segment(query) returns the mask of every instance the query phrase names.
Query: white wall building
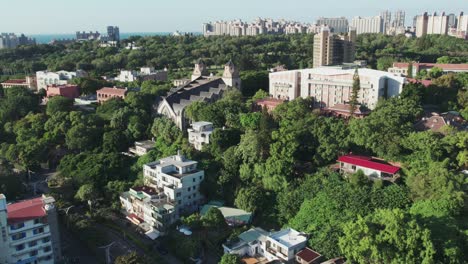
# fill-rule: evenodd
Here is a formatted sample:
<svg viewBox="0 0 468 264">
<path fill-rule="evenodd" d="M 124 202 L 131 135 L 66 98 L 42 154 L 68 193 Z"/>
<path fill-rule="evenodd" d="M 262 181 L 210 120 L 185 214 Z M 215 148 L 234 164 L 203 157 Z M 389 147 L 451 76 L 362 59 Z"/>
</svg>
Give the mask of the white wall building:
<svg viewBox="0 0 468 264">
<path fill-rule="evenodd" d="M 462 35 L 466 37 L 468 34 L 468 15 L 464 15 L 463 12 L 461 12 L 457 19 L 457 32 Z"/>
<path fill-rule="evenodd" d="M 210 140 L 209 139 L 213 131 L 213 124 L 210 122 L 200 121 L 202 122 L 196 122 L 192 124 L 192 128 L 188 128 L 188 135 L 189 143 L 193 145 L 195 149 L 201 151 L 203 147 L 203 145 L 209 144 Z"/>
<path fill-rule="evenodd" d="M 164 235 L 170 224 L 171 224 L 178 219 L 174 213 L 175 208 L 172 202 L 163 191 L 163 189 L 158 189 L 146 186 L 131 187 L 130 190 L 121 194 L 120 199 L 121 204 L 126 213 L 126 218 L 146 231 L 147 235 L 151 238 L 156 237 L 160 235 Z"/>
<path fill-rule="evenodd" d="M 299 70 L 292 70 L 288 71 L 283 71 L 271 73 L 269 75 L 269 85 L 270 89 L 269 93 L 273 98 L 287 100 L 292 100 L 300 96 L 300 89 L 301 85 L 300 81 L 301 71 Z"/>
<path fill-rule="evenodd" d="M 51 264 L 55 263 L 61 259 L 60 236 L 58 226 L 56 211 L 54 204 L 55 200 L 51 197 L 40 197 L 7 205 L 6 198 L 3 194 L 0 194 L 0 226 L 2 234 L 0 240 L 0 263 L 8 263 L 27 264 L 31 263 L 46 264 Z"/>
<path fill-rule="evenodd" d="M 332 29 L 333 34 L 334 33 L 344 33 L 348 32 L 349 23 L 347 18 L 343 17 L 330 18 L 320 17 L 316 20 L 315 24 L 319 26 L 323 26 L 325 25 Z"/>
<path fill-rule="evenodd" d="M 356 17 L 352 19 L 351 26 L 355 28 L 357 34 L 370 33 L 383 33 L 384 27 L 384 22 L 381 16 L 375 16 L 373 17 Z"/>
<path fill-rule="evenodd" d="M 184 156 L 179 153 L 176 155 L 169 157 L 144 165 L 144 177 L 145 185 L 158 189 L 162 189 L 169 199 L 174 201 L 177 216 L 184 212 L 193 212 L 198 210 L 204 199 L 200 192 L 200 184 L 204 179 L 204 171 L 197 169 L 198 162 L 186 159 Z"/>
<path fill-rule="evenodd" d="M 270 233 L 260 228 L 253 228 L 239 235 L 239 240 L 235 242 L 228 241 L 227 243 L 223 244 L 224 253 L 229 254 L 235 254 L 241 256 L 247 255 L 251 257 L 259 256 L 263 256 L 269 261 L 277 260 L 281 262 L 289 262 L 295 259 L 295 255 L 305 247 L 307 243 L 307 237 L 303 234 L 293 229 L 289 228 L 279 231 Z"/>
<path fill-rule="evenodd" d="M 314 107 L 321 108 L 331 107 L 337 104 L 349 103 L 353 84 L 354 69 L 344 69 L 340 67 L 321 67 L 317 68 L 269 73 L 270 85 L 270 89 L 269 93 L 275 98 L 280 99 L 292 100 L 300 96 L 304 98 L 311 97 L 314 99 L 315 103 Z M 361 88 L 358 95 L 358 102 L 370 109 L 374 109 L 380 97 L 389 97 L 398 96 L 401 92 L 406 79 L 387 72 L 364 68 L 358 70 Z"/>
<path fill-rule="evenodd" d="M 134 143 L 134 147 L 130 147 L 129 150 L 130 153 L 132 153 L 137 156 L 142 156 L 146 154 L 150 151 L 155 148 L 155 142 L 151 140 L 146 140 L 144 141 L 137 141 Z"/>
<path fill-rule="evenodd" d="M 265 242 L 262 246 L 265 251 L 265 257 L 271 261 L 277 259 L 281 261 L 290 261 L 294 259 L 296 254 L 306 246 L 307 242 L 307 237 L 303 234 L 291 228 L 288 228 L 271 234 L 267 237 Z"/>
<path fill-rule="evenodd" d="M 121 69 L 120 74 L 114 79 L 120 82 L 131 82 L 139 80 L 152 80 L 167 81 L 167 71 L 166 67 L 164 70 L 157 71 L 152 67 L 142 67 L 138 73 L 138 71 L 128 70 L 122 70 Z"/>
<path fill-rule="evenodd" d="M 73 78 L 86 77 L 87 75 L 86 71 L 79 70 L 75 72 L 62 71 L 54 72 L 44 71 L 40 71 L 36 72 L 37 86 L 38 90 L 42 89 L 46 90 L 47 86 L 54 85 L 65 85 L 70 83 L 70 82 Z"/>
<path fill-rule="evenodd" d="M 443 13 L 439 17 L 435 12 L 433 15 L 428 17 L 427 34 L 436 34 L 447 35 L 448 31 L 448 16 Z"/>
<path fill-rule="evenodd" d="M 438 34 L 447 35 L 449 30 L 449 17 L 444 13 L 438 16 L 435 12 L 429 16 L 425 13 L 422 15 L 416 17 L 416 36 L 421 37 L 427 34 Z"/>
<path fill-rule="evenodd" d="M 117 81 L 122 82 L 132 82 L 137 80 L 138 75 L 136 71 L 126 70 L 121 70 L 119 75 L 116 78 Z"/>
<path fill-rule="evenodd" d="M 371 178 L 375 178 L 385 180 L 391 180 L 395 179 L 398 175 L 400 168 L 396 166 L 392 165 L 388 163 L 383 160 L 367 156 L 363 156 L 348 154 L 348 155 L 339 156 L 338 160 L 340 168 L 340 172 L 348 174 L 352 174 L 357 172 L 360 170 L 367 176 Z"/>
</svg>

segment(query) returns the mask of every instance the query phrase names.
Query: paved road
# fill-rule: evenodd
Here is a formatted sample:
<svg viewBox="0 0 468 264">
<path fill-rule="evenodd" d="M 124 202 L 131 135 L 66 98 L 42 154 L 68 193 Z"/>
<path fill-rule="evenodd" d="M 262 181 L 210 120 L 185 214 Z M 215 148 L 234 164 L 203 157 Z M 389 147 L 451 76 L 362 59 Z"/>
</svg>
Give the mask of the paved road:
<svg viewBox="0 0 468 264">
<path fill-rule="evenodd" d="M 49 170 L 43 169 L 40 171 L 36 172 L 32 172 L 28 184 L 28 186 L 31 191 L 31 195 L 35 196 L 50 192 L 49 191 L 47 181 L 55 177 L 57 174 L 56 170 Z"/>
</svg>

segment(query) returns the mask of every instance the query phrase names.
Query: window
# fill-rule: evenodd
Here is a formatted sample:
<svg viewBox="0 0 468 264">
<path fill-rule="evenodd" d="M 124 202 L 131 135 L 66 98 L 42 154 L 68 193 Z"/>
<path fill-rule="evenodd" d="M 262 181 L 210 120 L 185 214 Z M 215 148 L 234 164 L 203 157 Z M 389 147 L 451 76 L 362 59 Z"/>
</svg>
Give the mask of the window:
<svg viewBox="0 0 468 264">
<path fill-rule="evenodd" d="M 31 251 L 29 255 L 32 257 L 38 255 L 38 251 L 36 250 L 32 251 Z"/>
<path fill-rule="evenodd" d="M 191 187 L 188 187 L 188 192 L 192 191 L 191 190 Z"/>
<path fill-rule="evenodd" d="M 181 205 L 181 200 L 180 201 L 179 199 L 178 204 Z"/>
<path fill-rule="evenodd" d="M 42 228 L 38 228 L 34 230 L 33 229 L 33 234 L 36 234 L 34 235 L 39 234 L 44 232 L 44 228 L 40 227 Z"/>
<path fill-rule="evenodd" d="M 196 182 L 196 178 L 193 178 L 193 182 Z"/>
<path fill-rule="evenodd" d="M 352 169 L 355 170 L 356 170 L 356 166 L 354 165 L 352 165 Z"/>
<path fill-rule="evenodd" d="M 26 237 L 26 233 L 22 232 L 23 233 L 19 233 L 12 236 L 12 240 L 18 240 Z"/>
<path fill-rule="evenodd" d="M 202 176 L 200 176 L 199 179 L 202 180 Z"/>
<path fill-rule="evenodd" d="M 51 251 L 51 247 L 49 246 L 48 246 L 44 248 L 44 252 L 48 252 Z"/>
<path fill-rule="evenodd" d="M 20 251 L 24 249 L 25 247 L 25 245 L 23 244 L 18 245 L 16 247 L 16 251 Z"/>
<path fill-rule="evenodd" d="M 35 219 L 34 220 L 34 224 L 39 224 L 41 222 L 39 218 Z"/>
<path fill-rule="evenodd" d="M 179 191 L 177 194 L 176 192 L 176 197 L 180 197 L 181 195 L 181 193 Z"/>
<path fill-rule="evenodd" d="M 29 247 L 33 247 L 37 245 L 37 241 L 32 241 L 28 243 L 28 245 Z"/>
<path fill-rule="evenodd" d="M 16 230 L 24 227 L 25 226 L 24 223 L 25 222 L 21 223 L 20 223 L 12 225 L 10 227 L 11 230 Z"/>
<path fill-rule="evenodd" d="M 42 239 L 42 243 L 46 243 L 50 241 L 50 237 L 47 237 Z"/>
</svg>

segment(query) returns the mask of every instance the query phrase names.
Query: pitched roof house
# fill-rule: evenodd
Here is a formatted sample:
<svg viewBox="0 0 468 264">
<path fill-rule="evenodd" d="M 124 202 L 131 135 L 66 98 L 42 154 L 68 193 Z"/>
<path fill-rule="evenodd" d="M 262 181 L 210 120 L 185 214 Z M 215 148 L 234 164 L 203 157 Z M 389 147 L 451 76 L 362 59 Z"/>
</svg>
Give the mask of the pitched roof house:
<svg viewBox="0 0 468 264">
<path fill-rule="evenodd" d="M 185 108 L 195 102 L 213 102 L 221 98 L 223 93 L 230 87 L 241 88 L 241 82 L 239 74 L 234 64 L 230 61 L 224 66 L 224 72 L 222 77 L 208 76 L 207 72 L 207 68 L 204 62 L 200 58 L 195 65 L 191 81 L 180 86 L 170 90 L 167 95 L 156 102 L 156 107 L 157 113 L 165 116 L 171 119 L 181 130 L 186 128 Z"/>
<path fill-rule="evenodd" d="M 354 173 L 358 171 L 358 170 L 362 170 L 366 176 L 370 177 L 371 179 L 374 178 L 393 181 L 398 177 L 398 172 L 400 171 L 400 167 L 395 166 L 388 163 L 380 159 L 374 158 L 372 157 L 349 154 L 348 155 L 344 155 L 338 158 L 341 173 Z"/>
</svg>

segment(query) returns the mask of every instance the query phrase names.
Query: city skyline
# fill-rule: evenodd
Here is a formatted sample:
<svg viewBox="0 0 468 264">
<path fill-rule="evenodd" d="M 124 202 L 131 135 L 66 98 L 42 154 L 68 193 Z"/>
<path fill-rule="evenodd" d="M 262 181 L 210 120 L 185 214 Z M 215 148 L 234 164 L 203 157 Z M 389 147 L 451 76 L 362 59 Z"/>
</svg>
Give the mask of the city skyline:
<svg viewBox="0 0 468 264">
<path fill-rule="evenodd" d="M 292 20 L 307 23 L 313 23 L 319 17 L 346 17 L 350 19 L 356 16 L 374 16 L 385 10 L 395 11 L 400 9 L 406 12 L 406 25 L 410 24 L 414 16 L 424 13 L 443 12 L 457 14 L 467 7 L 462 2 L 457 0 L 437 1 L 418 0 L 410 2 L 401 0 L 396 0 L 384 5 L 380 2 L 368 0 L 357 0 L 352 2 L 339 0 L 328 0 L 326 5 L 316 1 L 297 0 L 292 4 L 285 5 L 278 0 L 270 1 L 254 1 L 240 0 L 228 8 L 213 0 L 205 0 L 203 7 L 197 2 L 179 0 L 179 1 L 157 3 L 147 0 L 142 0 L 130 2 L 112 1 L 106 0 L 97 2 L 89 0 L 84 0 L 71 9 L 63 9 L 63 2 L 56 0 L 46 0 L 39 2 L 31 0 L 24 1 L 13 1 L 8 3 L 8 10 L 18 10 L 22 12 L 6 12 L 2 14 L 2 22 L 0 26 L 0 32 L 10 32 L 30 34 L 66 34 L 86 30 L 98 31 L 103 32 L 106 26 L 113 24 L 120 26 L 122 32 L 172 32 L 177 30 L 188 32 L 200 32 L 203 23 L 211 21 L 241 19 L 245 21 L 250 21 L 258 17 Z"/>
</svg>

